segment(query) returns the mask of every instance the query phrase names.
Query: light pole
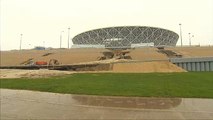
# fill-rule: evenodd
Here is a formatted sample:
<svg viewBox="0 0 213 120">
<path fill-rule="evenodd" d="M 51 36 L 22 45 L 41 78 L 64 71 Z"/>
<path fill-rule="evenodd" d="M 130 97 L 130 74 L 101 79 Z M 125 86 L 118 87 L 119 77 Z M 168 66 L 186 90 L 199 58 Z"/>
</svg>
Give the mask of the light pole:
<svg viewBox="0 0 213 120">
<path fill-rule="evenodd" d="M 194 35 L 192 35 L 190 41 L 191 44 L 191 39 L 194 38 Z"/>
<path fill-rule="evenodd" d="M 65 31 L 61 31 L 60 36 L 60 49 L 62 45 L 62 33 Z"/>
<path fill-rule="evenodd" d="M 20 49 L 21 51 L 22 43 L 22 38 L 23 34 L 20 34 Z"/>
<path fill-rule="evenodd" d="M 191 33 L 187 33 L 189 34 L 189 46 L 191 46 L 191 38 L 195 37 L 194 36 L 193 34 L 191 37 Z"/>
<path fill-rule="evenodd" d="M 45 50 L 45 41 L 43 41 L 43 46 Z"/>
<path fill-rule="evenodd" d="M 182 31 L 181 26 L 182 24 L 181 23 L 179 24 L 180 28 L 180 34 L 181 44 L 181 48 L 183 44 L 182 41 Z"/>
<path fill-rule="evenodd" d="M 68 29 L 68 50 L 69 48 L 69 43 L 70 31 L 70 26 Z"/>
</svg>

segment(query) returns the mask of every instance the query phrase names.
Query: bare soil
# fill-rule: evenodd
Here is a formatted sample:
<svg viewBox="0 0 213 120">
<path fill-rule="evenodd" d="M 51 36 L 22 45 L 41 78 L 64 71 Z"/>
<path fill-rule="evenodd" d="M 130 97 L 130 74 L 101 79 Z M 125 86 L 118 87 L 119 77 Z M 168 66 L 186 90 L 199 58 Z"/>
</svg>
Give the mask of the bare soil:
<svg viewBox="0 0 213 120">
<path fill-rule="evenodd" d="M 33 62 L 39 61 L 43 61 L 48 62 L 52 59 L 58 60 L 60 64 L 67 64 L 102 63 L 115 63 L 111 72 L 185 72 L 185 70 L 174 65 L 167 61 L 168 57 L 165 54 L 159 53 L 157 48 L 143 48 L 131 49 L 129 54 L 132 58 L 132 60 L 117 60 L 113 59 L 109 60 L 98 61 L 99 56 L 103 56 L 101 52 L 110 51 L 106 49 L 90 48 L 83 49 L 77 48 L 73 49 L 64 49 L 42 50 L 24 50 L 20 51 L 16 50 L 12 51 L 1 51 L 0 62 L 0 66 L 13 66 L 20 65 L 26 61 L 32 59 Z M 28 76 L 35 77 L 33 76 L 39 77 L 43 77 L 56 75 L 63 74 L 68 74 L 63 71 L 58 72 L 54 71 L 42 70 L 1 70 L 1 78 L 14 77 L 30 77 Z M 174 51 L 179 54 L 183 55 L 183 57 L 208 57 L 213 56 L 213 46 L 209 47 L 166 47 L 165 49 Z M 130 62 L 128 61 L 151 61 L 149 62 Z M 156 60 L 163 60 L 161 61 L 154 61 Z"/>
<path fill-rule="evenodd" d="M 1 80 L 3 78 L 42 78 L 54 76 L 60 76 L 68 74 L 71 74 L 75 72 L 67 71 L 63 71 L 49 70 L 45 69 L 35 70 L 25 70 L 9 69 L 0 69 L 0 74 L 1 72 L 0 76 Z"/>
<path fill-rule="evenodd" d="M 165 49 L 171 50 L 182 55 L 184 56 L 182 57 L 212 57 L 213 55 L 213 46 L 209 47 L 169 47 Z"/>
<path fill-rule="evenodd" d="M 117 63 L 113 65 L 113 71 L 116 72 L 126 72 L 130 73 L 133 72 L 142 73 L 159 72 L 186 72 L 185 70 L 173 64 L 168 61 L 154 61 L 150 62 L 143 62 L 127 63 Z"/>
<path fill-rule="evenodd" d="M 86 48 L 82 49 L 76 48 L 74 49 L 68 49 L 70 50 L 64 49 L 44 50 L 32 50 L 12 51 L 1 51 L 1 57 L 0 66 L 8 66 L 19 65 L 25 61 L 32 59 L 34 62 L 39 61 L 44 61 L 49 62 L 51 58 L 52 59 L 56 59 L 58 60 L 60 64 L 74 64 L 84 62 L 98 61 L 98 57 L 103 56 L 102 52 L 106 51 L 110 51 L 106 49 L 90 48 Z M 179 54 L 183 55 L 183 57 L 204 57 L 213 56 L 213 47 L 169 47 L 164 49 L 171 50 Z M 138 48 L 136 49 L 132 50 L 131 49 L 129 54 L 132 58 L 134 60 L 148 61 L 153 60 L 164 60 L 169 58 L 165 55 L 158 52 L 157 53 L 157 48 Z"/>
</svg>

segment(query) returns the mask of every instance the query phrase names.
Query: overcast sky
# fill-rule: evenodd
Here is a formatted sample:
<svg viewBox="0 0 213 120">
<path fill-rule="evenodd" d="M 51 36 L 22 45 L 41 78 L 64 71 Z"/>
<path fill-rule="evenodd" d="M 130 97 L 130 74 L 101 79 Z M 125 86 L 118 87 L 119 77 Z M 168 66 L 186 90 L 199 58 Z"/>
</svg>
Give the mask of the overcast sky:
<svg viewBox="0 0 213 120">
<path fill-rule="evenodd" d="M 61 30 L 65 32 L 61 34 L 63 39 L 62 44 L 63 47 L 67 47 L 68 33 L 68 27 L 71 27 L 70 34 L 71 38 L 80 33 L 88 30 L 105 27 L 133 25 L 142 26 L 150 26 L 163 28 L 171 30 L 179 34 L 179 23 L 182 23 L 183 43 L 188 45 L 189 41 L 188 34 L 189 32 L 195 36 L 192 39 L 192 44 L 195 45 L 199 44 L 204 45 L 213 45 L 213 0 L 1 0 L 1 50 L 19 49 L 20 34 L 23 34 L 23 39 L 22 48 L 24 49 L 31 48 L 35 46 L 41 46 L 59 48 Z M 177 44 L 180 45 L 180 39 Z"/>
</svg>

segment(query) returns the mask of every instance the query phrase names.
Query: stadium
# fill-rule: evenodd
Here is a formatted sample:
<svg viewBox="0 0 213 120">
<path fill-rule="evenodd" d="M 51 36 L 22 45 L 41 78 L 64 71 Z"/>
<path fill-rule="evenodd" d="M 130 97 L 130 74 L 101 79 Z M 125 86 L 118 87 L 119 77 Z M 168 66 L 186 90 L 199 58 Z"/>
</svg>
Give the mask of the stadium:
<svg viewBox="0 0 213 120">
<path fill-rule="evenodd" d="M 172 31 L 165 29 L 155 27 L 139 26 L 121 26 L 117 27 L 111 27 L 96 29 L 84 32 L 77 35 L 72 39 L 74 45 L 73 45 L 71 49 L 56 49 L 44 50 L 10 51 L 6 51 L 1 53 L 2 58 L 0 68 L 31 69 L 36 69 L 45 68 L 57 70 L 82 71 L 99 71 L 122 72 L 172 72 L 195 71 L 213 71 L 213 55 L 211 46 L 202 47 L 198 46 L 184 46 L 180 47 L 176 46 L 176 44 L 179 38 L 178 34 Z M 18 55 L 22 52 L 22 56 Z"/>
<path fill-rule="evenodd" d="M 137 26 L 124 26 L 122 27 L 110 27 L 97 29 L 84 32 L 77 35 L 73 38 L 73 44 L 80 47 L 97 46 L 103 46 L 106 48 L 127 48 L 141 46 L 147 45 L 162 46 L 175 46 L 177 42 L 179 37 L 178 34 L 172 31 L 160 28 L 155 27 Z"/>
<path fill-rule="evenodd" d="M 113 118 L 118 112 L 118 116 L 122 116 L 126 119 L 127 111 L 134 113 L 131 119 L 138 115 L 132 111 L 138 112 L 144 119 L 144 111 L 149 112 L 148 116 L 152 116 L 150 112 L 154 113 L 154 115 L 165 116 L 163 119 L 168 118 L 168 114 L 172 116 L 180 116 L 182 119 L 184 115 L 194 116 L 197 118 L 197 114 L 202 117 L 210 118 L 208 106 L 213 103 L 209 98 L 213 98 L 213 94 L 212 87 L 213 83 L 212 79 L 213 63 L 213 46 L 175 46 L 179 37 L 176 33 L 168 30 L 158 28 L 148 27 L 127 26 L 125 27 L 114 27 L 98 29 L 82 33 L 74 37 L 73 42 L 76 48 L 69 48 L 41 49 L 37 47 L 36 49 L 1 51 L 0 73 L 0 87 L 2 96 L 4 103 L 0 105 L 4 107 L 3 118 L 12 118 L 14 115 L 14 108 L 18 111 L 23 111 L 23 107 L 28 109 L 33 112 L 28 114 L 18 112 L 17 114 L 21 116 L 34 118 L 28 115 L 36 113 L 42 116 L 51 115 L 48 113 L 53 113 L 51 119 L 55 119 L 55 113 L 62 113 L 63 117 L 68 115 L 72 119 L 77 114 L 82 113 L 89 116 L 83 118 L 96 119 L 92 113 L 98 113 L 95 111 L 101 111 L 101 115 L 109 116 L 113 119 L 120 119 L 119 117 Z M 205 111 L 199 114 L 198 113 L 200 106 L 205 106 Z M 52 112 L 43 108 L 51 108 Z M 186 111 L 186 109 L 192 110 L 193 105 L 194 111 Z M 102 116 L 96 118 L 102 120 Z M 201 101 L 201 98 L 208 98 Z M 209 103 L 204 104 L 208 99 Z M 184 112 L 180 114 L 179 110 Z M 162 111 L 168 111 L 164 114 Z M 119 115 L 124 111 L 123 115 Z M 177 114 L 173 114 L 175 110 Z M 61 115 L 57 118 L 61 119 Z M 33 107 L 26 107 L 31 105 Z M 201 103 L 195 102 L 196 100 Z M 195 115 L 190 114 L 195 113 Z"/>
</svg>

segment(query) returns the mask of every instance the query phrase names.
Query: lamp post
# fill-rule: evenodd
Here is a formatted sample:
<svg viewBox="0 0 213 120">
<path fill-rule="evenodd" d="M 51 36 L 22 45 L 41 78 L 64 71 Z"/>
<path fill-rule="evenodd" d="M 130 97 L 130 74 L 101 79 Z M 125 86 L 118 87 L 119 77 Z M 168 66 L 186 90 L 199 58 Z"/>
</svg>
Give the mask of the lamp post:
<svg viewBox="0 0 213 120">
<path fill-rule="evenodd" d="M 180 34 L 181 44 L 181 48 L 183 44 L 182 41 L 182 31 L 181 26 L 182 24 L 181 23 L 179 24 L 180 28 Z"/>
<path fill-rule="evenodd" d="M 45 50 L 45 41 L 43 41 L 43 46 Z"/>
<path fill-rule="evenodd" d="M 68 29 L 68 50 L 69 48 L 69 43 L 70 31 L 70 26 Z"/>
<path fill-rule="evenodd" d="M 191 40 L 194 36 L 193 34 L 191 37 L 191 33 L 187 33 L 189 34 L 189 46 L 191 46 Z"/>
<path fill-rule="evenodd" d="M 65 31 L 61 31 L 60 36 L 60 49 L 62 46 L 62 33 Z"/>
<path fill-rule="evenodd" d="M 22 38 L 23 34 L 20 34 L 20 49 L 21 51 L 22 43 Z"/>
</svg>

